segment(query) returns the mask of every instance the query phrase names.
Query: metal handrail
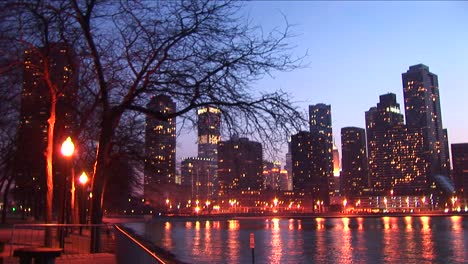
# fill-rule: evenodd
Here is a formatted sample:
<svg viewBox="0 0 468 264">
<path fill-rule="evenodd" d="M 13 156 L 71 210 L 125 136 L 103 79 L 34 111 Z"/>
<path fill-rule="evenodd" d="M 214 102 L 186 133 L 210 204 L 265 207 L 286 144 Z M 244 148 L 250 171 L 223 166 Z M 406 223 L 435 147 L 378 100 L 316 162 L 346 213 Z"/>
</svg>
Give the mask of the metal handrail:
<svg viewBox="0 0 468 264">
<path fill-rule="evenodd" d="M 166 264 L 167 262 L 159 257 L 153 252 L 127 232 L 119 226 L 115 225 L 114 228 L 123 235 L 129 240 L 135 244 L 144 254 L 147 254 L 155 260 L 162 264 Z"/>
</svg>

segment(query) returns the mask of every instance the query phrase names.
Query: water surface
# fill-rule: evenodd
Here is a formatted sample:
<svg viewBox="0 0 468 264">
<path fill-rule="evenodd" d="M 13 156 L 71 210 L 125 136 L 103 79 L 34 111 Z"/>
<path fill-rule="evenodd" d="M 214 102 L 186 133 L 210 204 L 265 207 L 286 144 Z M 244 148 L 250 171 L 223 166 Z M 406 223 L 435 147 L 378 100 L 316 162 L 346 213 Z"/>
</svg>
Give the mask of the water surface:
<svg viewBox="0 0 468 264">
<path fill-rule="evenodd" d="M 252 251 L 250 247 L 250 234 L 255 233 L 255 263 L 468 263 L 468 218 L 460 216 L 434 217 L 409 217 L 343 218 L 324 218 L 290 219 L 262 218 L 231 220 L 186 220 L 182 219 L 158 220 L 148 223 L 133 223 L 127 225 L 137 232 L 149 239 L 155 244 L 172 252 L 182 261 L 190 263 L 252 263 Z"/>
</svg>

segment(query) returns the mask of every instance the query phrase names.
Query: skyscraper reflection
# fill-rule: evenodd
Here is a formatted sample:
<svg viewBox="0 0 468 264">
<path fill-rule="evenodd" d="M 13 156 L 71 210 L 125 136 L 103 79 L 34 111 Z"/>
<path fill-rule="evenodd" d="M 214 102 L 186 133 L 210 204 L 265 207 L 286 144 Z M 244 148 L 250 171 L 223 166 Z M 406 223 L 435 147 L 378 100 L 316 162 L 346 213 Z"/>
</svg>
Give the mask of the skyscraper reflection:
<svg viewBox="0 0 468 264">
<path fill-rule="evenodd" d="M 468 217 L 407 217 L 352 218 L 270 219 L 271 218 L 257 219 L 186 221 L 157 221 L 140 225 L 140 230 L 157 245 L 170 251 L 186 263 L 251 263 L 251 251 L 249 245 L 249 233 L 255 233 L 255 263 L 465 263 L 468 232 Z"/>
</svg>

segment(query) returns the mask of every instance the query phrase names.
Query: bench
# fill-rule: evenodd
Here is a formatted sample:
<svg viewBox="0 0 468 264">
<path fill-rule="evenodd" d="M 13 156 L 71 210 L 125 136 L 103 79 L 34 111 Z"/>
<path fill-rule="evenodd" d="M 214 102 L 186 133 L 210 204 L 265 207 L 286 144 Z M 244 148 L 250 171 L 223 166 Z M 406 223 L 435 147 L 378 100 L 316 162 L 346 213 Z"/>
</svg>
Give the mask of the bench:
<svg viewBox="0 0 468 264">
<path fill-rule="evenodd" d="M 14 250 L 13 257 L 19 257 L 19 264 L 32 264 L 33 258 L 35 264 L 55 264 L 55 258 L 60 256 L 63 250 L 62 248 L 38 247 L 26 247 L 20 248 Z"/>
</svg>

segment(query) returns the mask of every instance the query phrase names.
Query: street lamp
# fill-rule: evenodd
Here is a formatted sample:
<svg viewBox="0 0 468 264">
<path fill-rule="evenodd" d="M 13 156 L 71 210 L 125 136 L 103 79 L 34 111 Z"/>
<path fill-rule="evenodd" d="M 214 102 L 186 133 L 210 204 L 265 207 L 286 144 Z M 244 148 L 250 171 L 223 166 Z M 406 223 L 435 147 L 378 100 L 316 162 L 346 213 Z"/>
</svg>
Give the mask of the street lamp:
<svg viewBox="0 0 468 264">
<path fill-rule="evenodd" d="M 89 178 L 85 172 L 81 172 L 83 173 L 79 176 L 78 181 L 81 185 L 81 206 L 80 204 L 81 210 L 81 214 L 79 209 L 78 211 L 79 215 L 79 223 L 81 224 L 85 224 L 86 220 L 86 205 L 85 207 L 86 201 L 85 190 L 85 186 L 89 180 Z M 82 233 L 82 226 L 80 226 L 80 236 Z"/>
<path fill-rule="evenodd" d="M 70 195 L 71 193 L 70 200 L 70 212 L 73 212 L 74 204 L 74 190 L 75 192 L 74 183 L 74 171 L 72 158 L 75 149 L 74 144 L 70 137 L 67 137 L 65 141 L 61 144 L 61 152 L 63 156 L 69 160 L 69 164 L 71 171 L 71 185 Z M 61 220 L 60 223 L 65 225 L 66 219 L 67 190 L 68 174 L 64 180 L 63 195 Z M 60 229 L 59 239 L 60 237 L 61 248 L 64 244 L 64 234 L 62 229 Z"/>
<path fill-rule="evenodd" d="M 67 139 L 62 143 L 61 150 L 62 155 L 66 157 L 71 157 L 74 153 L 74 144 L 71 139 L 71 137 L 67 137 Z"/>
</svg>

